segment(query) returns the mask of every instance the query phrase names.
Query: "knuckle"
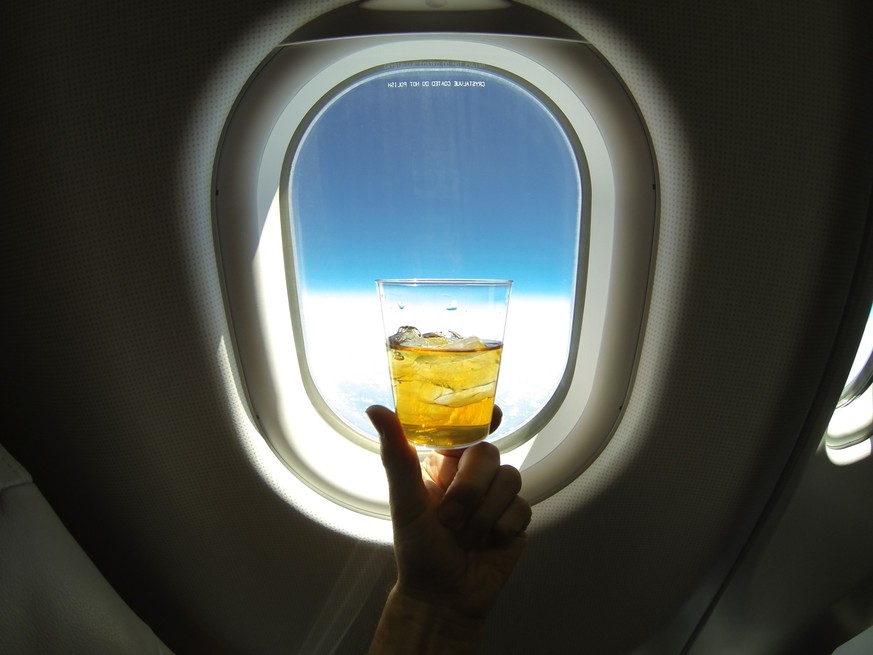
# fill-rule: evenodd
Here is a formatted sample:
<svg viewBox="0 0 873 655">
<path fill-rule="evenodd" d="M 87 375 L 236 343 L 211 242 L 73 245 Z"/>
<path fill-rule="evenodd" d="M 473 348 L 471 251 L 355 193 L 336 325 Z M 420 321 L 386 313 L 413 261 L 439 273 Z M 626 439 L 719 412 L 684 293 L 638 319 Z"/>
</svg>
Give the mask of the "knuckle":
<svg viewBox="0 0 873 655">
<path fill-rule="evenodd" d="M 499 459 L 499 450 L 493 443 L 486 441 L 482 441 L 469 448 L 467 451 L 471 457 L 481 458 L 485 458 L 492 461 L 495 457 Z"/>
<path fill-rule="evenodd" d="M 501 479 L 502 483 L 508 487 L 516 495 L 521 488 L 522 484 L 522 477 L 520 472 L 514 467 L 510 465 L 502 465 L 498 471 L 498 475 Z"/>
</svg>

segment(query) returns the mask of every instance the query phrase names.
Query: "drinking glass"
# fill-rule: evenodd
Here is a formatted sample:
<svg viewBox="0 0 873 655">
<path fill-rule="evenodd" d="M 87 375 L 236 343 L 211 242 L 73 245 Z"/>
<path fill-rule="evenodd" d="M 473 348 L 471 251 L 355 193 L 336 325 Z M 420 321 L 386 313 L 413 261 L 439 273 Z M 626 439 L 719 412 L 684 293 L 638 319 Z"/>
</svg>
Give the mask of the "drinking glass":
<svg viewBox="0 0 873 655">
<path fill-rule="evenodd" d="M 396 412 L 408 440 L 419 448 L 449 449 L 466 447 L 484 439 L 489 433 L 502 353 L 505 324 L 512 281 L 477 279 L 382 279 L 376 281 L 381 305 L 389 367 Z"/>
</svg>

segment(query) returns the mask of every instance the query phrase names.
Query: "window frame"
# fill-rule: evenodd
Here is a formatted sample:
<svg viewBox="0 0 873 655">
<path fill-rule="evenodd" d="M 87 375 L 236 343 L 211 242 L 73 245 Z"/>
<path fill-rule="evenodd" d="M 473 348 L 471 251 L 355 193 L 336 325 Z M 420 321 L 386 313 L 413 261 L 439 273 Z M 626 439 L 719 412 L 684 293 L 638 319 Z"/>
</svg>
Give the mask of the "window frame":
<svg viewBox="0 0 873 655">
<path fill-rule="evenodd" d="M 575 369 L 554 411 L 535 436 L 502 458 L 522 470 L 524 496 L 533 504 L 557 492 L 586 469 L 610 439 L 625 409 L 637 364 L 655 255 L 659 186 L 653 149 L 640 112 L 617 75 L 586 41 L 512 35 L 448 33 L 403 33 L 282 43 L 249 79 L 227 121 L 216 156 L 213 203 L 217 256 L 232 338 L 231 349 L 241 375 L 241 386 L 254 423 L 281 462 L 294 473 L 299 484 L 291 494 L 298 509 L 328 526 L 364 539 L 390 540 L 387 487 L 377 449 L 354 443 L 323 418 L 310 402 L 299 366 L 287 366 L 299 357 L 286 278 L 287 270 L 281 230 L 281 173 L 291 135 L 325 92 L 360 70 L 399 61 L 459 59 L 495 66 L 526 79 L 559 106 L 583 144 L 591 178 L 582 199 L 590 205 L 588 262 L 584 285 L 578 288 L 572 343 L 579 347 L 569 365 Z"/>
</svg>

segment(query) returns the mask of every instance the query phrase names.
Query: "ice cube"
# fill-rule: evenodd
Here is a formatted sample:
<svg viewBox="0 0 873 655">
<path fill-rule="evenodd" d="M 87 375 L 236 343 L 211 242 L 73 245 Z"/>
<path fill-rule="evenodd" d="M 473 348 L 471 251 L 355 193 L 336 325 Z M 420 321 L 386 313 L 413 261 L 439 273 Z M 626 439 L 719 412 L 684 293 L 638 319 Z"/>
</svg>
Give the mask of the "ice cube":
<svg viewBox="0 0 873 655">
<path fill-rule="evenodd" d="M 462 339 L 460 335 L 452 331 L 441 331 L 439 332 L 433 332 L 425 333 L 422 337 L 425 342 L 425 347 L 442 349 L 456 341 Z"/>
<path fill-rule="evenodd" d="M 481 350 L 487 347 L 478 337 L 472 336 L 473 337 L 460 338 L 450 341 L 445 347 L 446 350 L 457 350 L 461 351 L 472 350 Z"/>
<path fill-rule="evenodd" d="M 395 334 L 390 337 L 389 342 L 395 345 L 418 346 L 423 345 L 423 339 L 421 333 L 417 328 L 410 326 L 401 326 Z"/>
<path fill-rule="evenodd" d="M 478 402 L 494 396 L 495 390 L 495 382 L 488 382 L 488 383 L 465 389 L 455 391 L 447 388 L 439 395 L 431 401 L 432 403 L 453 408 L 462 407 Z"/>
<path fill-rule="evenodd" d="M 395 346 L 464 351 L 485 349 L 486 345 L 478 337 L 465 337 L 453 331 L 428 332 L 423 334 L 415 327 L 409 326 L 401 326 L 396 333 L 389 338 L 389 342 Z"/>
</svg>

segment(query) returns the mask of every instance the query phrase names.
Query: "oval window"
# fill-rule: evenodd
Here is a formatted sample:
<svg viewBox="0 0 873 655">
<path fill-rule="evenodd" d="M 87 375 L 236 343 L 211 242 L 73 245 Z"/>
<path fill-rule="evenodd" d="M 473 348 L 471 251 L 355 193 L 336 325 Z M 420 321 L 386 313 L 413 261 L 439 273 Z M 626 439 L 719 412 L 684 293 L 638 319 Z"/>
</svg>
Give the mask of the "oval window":
<svg viewBox="0 0 873 655">
<path fill-rule="evenodd" d="M 559 111 L 532 86 L 494 68 L 459 63 L 413 62 L 364 72 L 336 88 L 318 103 L 292 139 L 286 160 L 283 214 L 293 310 L 303 336 L 301 367 L 310 381 L 306 388 L 315 407 L 351 437 L 377 438 L 363 411 L 373 403 L 392 405 L 374 279 L 387 277 L 508 278 L 514 279 L 497 400 L 504 412 L 503 424 L 491 439 L 518 444 L 532 431 L 522 429 L 548 405 L 567 371 L 577 287 L 583 287 L 580 246 L 585 242 L 582 218 L 584 161 L 581 148 Z"/>
</svg>

